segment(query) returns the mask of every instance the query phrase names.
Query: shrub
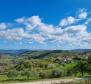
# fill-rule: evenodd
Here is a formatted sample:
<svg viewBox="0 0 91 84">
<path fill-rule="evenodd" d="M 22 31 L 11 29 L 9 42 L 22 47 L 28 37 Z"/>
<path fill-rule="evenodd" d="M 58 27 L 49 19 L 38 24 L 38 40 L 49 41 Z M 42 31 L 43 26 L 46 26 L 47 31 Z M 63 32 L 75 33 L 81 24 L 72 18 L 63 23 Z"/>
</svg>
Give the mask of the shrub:
<svg viewBox="0 0 91 84">
<path fill-rule="evenodd" d="M 6 74 L 8 78 L 14 78 L 18 76 L 18 72 L 15 70 L 11 70 L 6 73 Z"/>
<path fill-rule="evenodd" d="M 57 78 L 62 76 L 62 73 L 60 69 L 53 69 L 52 72 L 51 77 L 53 78 Z"/>
</svg>

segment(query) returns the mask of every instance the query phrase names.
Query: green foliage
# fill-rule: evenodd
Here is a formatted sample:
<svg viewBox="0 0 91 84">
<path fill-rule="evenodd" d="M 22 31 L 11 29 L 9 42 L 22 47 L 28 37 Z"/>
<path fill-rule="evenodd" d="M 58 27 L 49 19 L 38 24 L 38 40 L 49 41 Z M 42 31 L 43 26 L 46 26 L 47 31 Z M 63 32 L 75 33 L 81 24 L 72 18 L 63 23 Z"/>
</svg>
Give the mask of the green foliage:
<svg viewBox="0 0 91 84">
<path fill-rule="evenodd" d="M 19 70 L 23 70 L 25 68 L 31 68 L 32 65 L 30 61 L 28 60 L 24 61 L 21 61 L 15 66 L 16 70 L 21 71 Z"/>
<path fill-rule="evenodd" d="M 88 61 L 91 65 L 91 55 L 89 56 L 88 57 Z"/>
<path fill-rule="evenodd" d="M 75 66 L 75 70 L 79 72 L 81 72 L 82 76 L 85 74 L 83 73 L 88 71 L 87 67 L 88 69 L 88 65 L 86 61 L 82 61 L 78 62 L 79 63 Z"/>
<path fill-rule="evenodd" d="M 40 71 L 39 73 L 39 77 L 42 78 L 48 78 L 50 76 L 48 72 L 49 71 Z"/>
<path fill-rule="evenodd" d="M 91 54 L 90 52 L 86 53 L 80 53 L 64 51 L 33 51 L 31 52 L 27 52 L 20 56 L 14 57 L 6 55 L 2 56 L 0 56 L 0 81 L 3 80 L 7 80 L 9 79 L 14 80 L 12 79 L 19 80 L 32 80 L 48 78 L 56 78 L 68 76 L 80 76 L 91 75 Z"/>
<path fill-rule="evenodd" d="M 66 76 L 70 76 L 74 74 L 75 72 L 74 67 L 75 67 L 77 63 L 75 62 L 71 62 L 73 63 L 65 64 L 64 71 L 64 75 Z"/>
<path fill-rule="evenodd" d="M 8 78 L 13 78 L 18 76 L 18 72 L 15 70 L 11 70 L 6 73 L 6 74 Z"/>
<path fill-rule="evenodd" d="M 57 78 L 62 77 L 62 73 L 60 69 L 54 69 L 53 68 L 51 77 L 53 78 Z"/>
</svg>

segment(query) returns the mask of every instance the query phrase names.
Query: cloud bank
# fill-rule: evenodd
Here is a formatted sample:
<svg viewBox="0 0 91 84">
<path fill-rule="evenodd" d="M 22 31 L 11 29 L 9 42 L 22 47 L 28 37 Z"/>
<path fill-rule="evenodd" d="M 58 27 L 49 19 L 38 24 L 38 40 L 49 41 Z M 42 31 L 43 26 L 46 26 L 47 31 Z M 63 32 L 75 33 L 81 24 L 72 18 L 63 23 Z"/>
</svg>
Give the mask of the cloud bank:
<svg viewBox="0 0 91 84">
<path fill-rule="evenodd" d="M 57 46 L 59 43 L 59 46 L 63 45 L 68 47 L 77 48 L 91 48 L 91 32 L 87 31 L 88 30 L 88 26 L 91 21 L 91 18 L 89 17 L 88 17 L 90 13 L 85 9 L 80 9 L 77 13 L 77 15 L 75 16 L 69 16 L 60 20 L 59 24 L 55 26 L 52 24 L 48 24 L 44 23 L 40 17 L 38 16 L 24 17 L 16 19 L 11 23 L 0 23 L 0 39 L 4 39 L 11 40 L 19 41 L 26 40 L 26 41 L 31 43 L 32 42 L 37 42 L 41 44 L 45 43 L 46 45 L 49 42 L 53 42 L 57 43 Z"/>
</svg>

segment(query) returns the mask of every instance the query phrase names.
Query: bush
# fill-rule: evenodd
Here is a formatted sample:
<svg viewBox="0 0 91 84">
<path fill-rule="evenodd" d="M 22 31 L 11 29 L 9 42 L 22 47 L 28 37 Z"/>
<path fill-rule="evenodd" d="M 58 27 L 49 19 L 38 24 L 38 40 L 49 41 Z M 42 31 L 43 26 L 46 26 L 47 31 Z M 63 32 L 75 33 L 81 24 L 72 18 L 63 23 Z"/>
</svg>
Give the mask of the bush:
<svg viewBox="0 0 91 84">
<path fill-rule="evenodd" d="M 23 70 L 21 73 L 21 77 L 22 76 L 26 77 L 26 79 L 34 79 L 32 80 L 37 79 L 39 78 L 39 75 L 37 71 L 33 70 L 34 71 L 30 70 L 25 70 L 27 69 Z"/>
<path fill-rule="evenodd" d="M 59 69 L 53 69 L 52 72 L 51 77 L 53 78 L 57 78 L 62 76 L 62 71 Z"/>
<path fill-rule="evenodd" d="M 15 70 L 10 70 L 12 71 L 8 71 L 6 74 L 8 78 L 14 78 L 18 76 L 18 72 Z"/>
<path fill-rule="evenodd" d="M 49 72 L 48 74 L 49 71 L 43 70 L 39 72 L 39 77 L 42 78 L 49 78 L 50 76 Z"/>
</svg>

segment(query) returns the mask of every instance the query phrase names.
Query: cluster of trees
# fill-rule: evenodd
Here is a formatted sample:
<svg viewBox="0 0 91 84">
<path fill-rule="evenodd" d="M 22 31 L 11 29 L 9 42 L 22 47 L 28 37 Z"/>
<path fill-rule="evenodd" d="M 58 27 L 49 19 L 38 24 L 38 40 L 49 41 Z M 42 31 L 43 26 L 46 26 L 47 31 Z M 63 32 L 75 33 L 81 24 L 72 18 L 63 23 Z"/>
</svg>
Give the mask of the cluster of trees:
<svg viewBox="0 0 91 84">
<path fill-rule="evenodd" d="M 31 56 L 18 57 L 14 57 L 14 59 L 11 59 L 10 57 L 9 63 L 3 63 L 7 65 L 0 66 L 3 69 L 0 69 L 0 76 L 2 76 L 2 75 L 6 77 L 6 80 L 34 80 L 38 79 L 51 78 L 56 78 L 68 76 L 80 76 L 91 75 L 91 55 L 89 54 L 87 55 L 88 54 L 82 54 L 78 56 L 78 54 L 76 54 L 70 53 L 70 56 L 67 55 L 67 51 L 65 54 L 65 51 L 63 55 L 53 56 L 52 56 L 45 58 L 40 58 L 34 59 L 36 58 L 31 58 Z M 86 55 L 85 58 L 84 55 Z"/>
</svg>

